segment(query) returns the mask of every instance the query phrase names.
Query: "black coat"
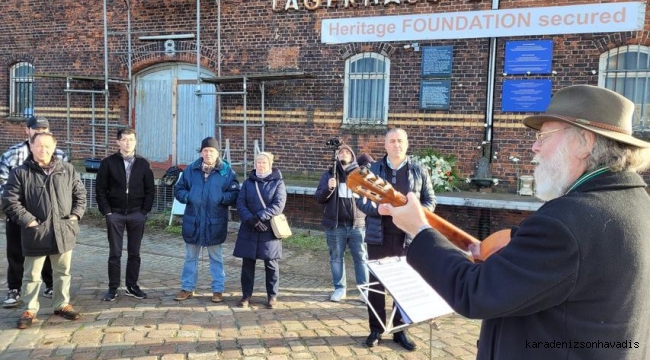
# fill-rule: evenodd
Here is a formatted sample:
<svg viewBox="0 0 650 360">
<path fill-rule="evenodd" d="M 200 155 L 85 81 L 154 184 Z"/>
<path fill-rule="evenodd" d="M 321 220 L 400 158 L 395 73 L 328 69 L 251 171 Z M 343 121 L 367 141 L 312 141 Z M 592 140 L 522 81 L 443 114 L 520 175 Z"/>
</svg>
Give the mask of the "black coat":
<svg viewBox="0 0 650 360">
<path fill-rule="evenodd" d="M 274 236 L 270 223 L 271 217 L 282 214 L 286 203 L 287 194 L 281 172 L 277 169 L 273 169 L 272 173 L 263 179 L 256 176 L 256 170 L 251 171 L 249 178 L 244 181 L 237 200 L 237 209 L 241 222 L 233 254 L 235 257 L 251 259 L 280 259 L 282 255 L 282 241 Z M 250 223 L 256 216 L 267 226 L 267 231 L 259 232 Z M 267 207 L 262 206 L 255 183 L 258 187 Z"/>
<path fill-rule="evenodd" d="M 585 360 L 611 359 L 624 360 L 642 360 L 650 358 L 650 220 L 650 200 L 641 177 L 632 172 L 614 173 L 609 172 L 595 177 L 583 183 L 566 195 L 548 202 L 513 230 L 511 242 L 504 248 L 491 256 L 482 264 L 472 264 L 437 231 L 422 231 L 408 249 L 407 260 L 448 302 L 458 313 L 466 317 L 483 319 L 477 359 L 514 360 L 580 359 Z"/>
<path fill-rule="evenodd" d="M 146 214 L 150 212 L 153 205 L 155 194 L 154 176 L 149 163 L 146 159 L 140 156 L 136 155 L 132 166 L 127 190 L 126 172 L 123 158 L 118 152 L 103 159 L 98 170 L 96 178 L 96 199 L 100 212 L 104 215 L 115 212 L 125 213 L 129 213 L 137 211 Z"/>
<path fill-rule="evenodd" d="M 78 175 L 71 164 L 57 160 L 51 174 L 47 175 L 38 164 L 34 162 L 31 156 L 20 166 L 12 171 L 4 188 L 2 199 L 3 209 L 6 215 L 14 222 L 22 227 L 21 236 L 22 247 L 24 256 L 40 256 L 61 254 L 72 250 L 76 242 L 76 237 L 79 232 L 78 220 L 69 218 L 75 214 L 80 220 L 83 216 L 86 208 L 86 190 Z M 36 227 L 26 227 L 34 220 L 40 223 Z"/>
<path fill-rule="evenodd" d="M 354 197 L 348 199 L 339 197 L 338 187 L 330 190 L 328 184 L 329 179 L 333 177 L 333 167 L 323 173 L 320 180 L 315 193 L 315 198 L 318 203 L 323 205 L 323 210 L 322 225 L 326 228 L 333 228 L 338 226 L 340 215 L 346 218 L 345 220 L 352 222 L 354 227 L 359 228 L 365 227 L 365 221 L 366 215 L 358 208 Z M 340 183 L 345 183 L 347 179 L 347 175 L 340 162 L 337 162 L 337 181 Z"/>
<path fill-rule="evenodd" d="M 412 162 L 409 157 L 406 165 L 408 169 L 408 174 L 409 188 L 420 200 L 422 206 L 431 211 L 434 211 L 436 203 L 435 195 L 431 178 L 426 169 L 416 162 Z M 367 216 L 366 220 L 367 228 L 364 241 L 370 245 L 381 245 L 383 242 L 383 236 L 382 215 L 379 214 L 376 204 L 364 198 L 360 198 L 356 200 L 358 206 Z M 386 161 L 386 155 L 381 160 L 373 163 L 370 168 L 371 172 L 380 178 L 385 179 L 389 178 L 388 172 L 389 168 Z M 405 246 L 409 245 L 412 239 L 407 235 L 405 235 Z"/>
</svg>

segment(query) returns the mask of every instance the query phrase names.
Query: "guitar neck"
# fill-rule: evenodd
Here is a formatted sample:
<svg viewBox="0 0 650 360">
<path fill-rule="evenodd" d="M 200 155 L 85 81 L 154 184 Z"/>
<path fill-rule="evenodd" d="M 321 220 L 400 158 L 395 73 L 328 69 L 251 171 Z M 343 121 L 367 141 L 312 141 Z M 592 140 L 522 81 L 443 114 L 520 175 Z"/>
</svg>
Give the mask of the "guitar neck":
<svg viewBox="0 0 650 360">
<path fill-rule="evenodd" d="M 461 229 L 455 226 L 441 217 L 426 209 L 424 210 L 426 218 L 429 224 L 443 235 L 457 247 L 464 251 L 468 251 L 469 245 L 475 245 L 480 244 L 479 240 L 475 238 Z"/>
</svg>

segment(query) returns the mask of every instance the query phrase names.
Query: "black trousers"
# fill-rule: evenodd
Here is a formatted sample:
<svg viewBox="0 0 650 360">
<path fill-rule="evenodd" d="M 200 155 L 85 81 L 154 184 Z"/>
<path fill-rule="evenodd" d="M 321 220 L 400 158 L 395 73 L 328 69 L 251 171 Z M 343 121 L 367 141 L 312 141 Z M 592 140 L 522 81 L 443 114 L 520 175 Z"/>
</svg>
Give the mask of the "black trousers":
<svg viewBox="0 0 650 360">
<path fill-rule="evenodd" d="M 125 214 L 113 213 L 105 217 L 107 226 L 107 233 L 109 245 L 108 273 L 109 279 L 109 288 L 116 289 L 120 286 L 121 272 L 121 259 L 123 247 L 124 230 L 126 229 L 127 233 L 127 253 L 126 274 L 125 285 L 128 287 L 138 285 L 139 273 L 141 264 L 140 251 L 146 220 L 146 215 L 139 212 Z"/>
<path fill-rule="evenodd" d="M 254 285 L 255 271 L 256 259 L 250 259 L 242 258 L 241 280 L 242 292 L 244 298 L 249 298 L 252 296 Z M 279 263 L 277 258 L 272 260 L 264 260 L 266 279 L 266 289 L 268 297 L 276 297 L 279 290 Z"/>
<path fill-rule="evenodd" d="M 404 243 L 404 233 L 400 234 L 384 234 L 383 245 L 376 245 L 368 244 L 367 248 L 369 260 L 374 260 L 381 259 L 385 257 L 396 256 L 405 256 L 406 250 L 403 245 Z M 382 333 L 385 331 L 381 324 L 386 322 L 386 299 L 384 294 L 368 291 L 368 301 L 369 327 L 371 331 Z M 403 324 L 402 318 L 398 310 L 393 319 L 393 327 Z M 385 290 L 384 286 L 379 283 L 371 286 L 371 289 L 384 292 Z M 369 275 L 369 283 L 378 282 L 378 280 L 371 272 Z M 375 310 L 379 317 L 376 316 L 371 309 L 370 304 Z"/>
<path fill-rule="evenodd" d="M 6 217 L 6 252 L 8 264 L 7 281 L 9 289 L 16 289 L 20 291 L 22 287 L 22 283 L 24 268 L 24 258 L 22 250 L 21 237 L 22 227 Z M 52 268 L 50 259 L 47 256 L 41 273 L 41 277 L 47 288 L 52 288 L 53 286 Z"/>
</svg>

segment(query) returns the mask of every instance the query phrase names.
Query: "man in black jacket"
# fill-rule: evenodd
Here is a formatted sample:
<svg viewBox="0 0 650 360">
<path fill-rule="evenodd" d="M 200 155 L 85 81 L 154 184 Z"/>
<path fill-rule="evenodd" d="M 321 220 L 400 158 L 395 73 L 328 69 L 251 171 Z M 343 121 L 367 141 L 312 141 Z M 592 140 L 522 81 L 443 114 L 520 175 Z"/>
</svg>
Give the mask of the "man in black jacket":
<svg viewBox="0 0 650 360">
<path fill-rule="evenodd" d="M 390 184 L 393 188 L 402 193 L 415 192 L 422 205 L 433 212 L 435 205 L 435 196 L 431 179 L 429 173 L 419 164 L 411 162 L 407 154 L 409 142 L 406 132 L 399 128 L 393 128 L 388 131 L 385 137 L 385 148 L 387 155 L 370 166 L 370 171 Z M 387 257 L 404 256 L 411 241 L 411 237 L 393 224 L 386 204 L 377 205 L 360 197 L 356 203 L 367 216 L 366 220 L 367 226 L 365 241 L 367 243 L 369 260 L 377 260 Z M 368 308 L 370 333 L 366 341 L 367 347 L 375 347 L 381 340 L 384 326 L 391 327 L 386 322 L 385 298 L 384 294 L 369 290 L 368 297 Z M 409 351 L 416 350 L 416 344 L 408 338 L 406 331 L 393 332 L 393 340 Z M 392 327 L 401 326 L 403 322 L 398 310 L 393 320 Z M 384 291 L 384 287 L 380 284 L 371 287 L 379 292 Z M 370 273 L 369 282 L 373 283 L 378 281 L 374 275 Z M 377 317 L 372 309 L 376 311 Z"/>
<path fill-rule="evenodd" d="M 72 254 L 79 228 L 78 222 L 84 214 L 86 206 L 86 190 L 73 166 L 60 160 L 53 155 L 56 148 L 56 139 L 51 133 L 42 132 L 34 134 L 30 141 L 31 154 L 23 164 L 11 172 L 2 195 L 3 212 L 22 228 L 21 236 L 23 253 L 25 257 L 24 266 L 22 293 L 25 304 L 25 311 L 17 323 L 18 329 L 25 329 L 31 326 L 40 307 L 38 295 L 41 284 L 41 273 L 46 257 L 51 259 L 54 286 L 53 299 L 54 314 L 69 320 L 77 320 L 81 316 L 70 304 L 70 274 Z"/>
<path fill-rule="evenodd" d="M 322 223 L 325 228 L 326 238 L 330 256 L 330 262 L 334 291 L 330 297 L 331 301 L 338 302 L 346 298 L 346 288 L 347 284 L 345 266 L 345 250 L 348 246 L 353 259 L 357 286 L 368 283 L 367 254 L 364 242 L 365 228 L 365 214 L 357 208 L 352 191 L 346 186 L 347 170 L 356 160 L 355 154 L 348 145 L 343 145 L 338 148 L 335 163 L 336 169 L 332 168 L 323 173 L 315 194 L 316 201 L 324 206 Z M 361 301 L 366 302 L 362 294 Z"/>
<path fill-rule="evenodd" d="M 483 319 L 477 353 L 478 360 L 540 359 L 645 360 L 650 356 L 650 224 L 647 217 L 650 212 L 650 199 L 645 181 L 636 173 L 647 169 L 650 162 L 650 143 L 632 137 L 632 122 L 635 112 L 635 104 L 613 91 L 588 85 L 576 85 L 557 91 L 545 114 L 524 118 L 524 125 L 538 131 L 533 147 L 537 196 L 547 202 L 511 232 L 510 243 L 481 263 L 472 263 L 441 234 L 429 227 L 416 197 L 410 194 L 406 205 L 399 207 L 388 206 L 396 225 L 415 237 L 407 253 L 407 261 L 458 313 L 466 317 Z"/>
<path fill-rule="evenodd" d="M 117 291 L 120 285 L 121 271 L 121 259 L 123 244 L 124 230 L 127 229 L 127 247 L 128 255 L 126 268 L 125 295 L 144 300 L 147 296 L 140 288 L 138 283 L 141 260 L 140 251 L 147 215 L 152 209 L 155 194 L 154 177 L 149 162 L 144 158 L 135 154 L 136 140 L 135 131 L 131 128 L 122 128 L 117 131 L 117 144 L 119 148 L 118 152 L 102 160 L 96 177 L 96 198 L 99 210 L 105 216 L 109 246 L 108 272 L 109 278 L 109 288 L 103 299 L 105 301 L 114 301 L 118 295 Z"/>
</svg>

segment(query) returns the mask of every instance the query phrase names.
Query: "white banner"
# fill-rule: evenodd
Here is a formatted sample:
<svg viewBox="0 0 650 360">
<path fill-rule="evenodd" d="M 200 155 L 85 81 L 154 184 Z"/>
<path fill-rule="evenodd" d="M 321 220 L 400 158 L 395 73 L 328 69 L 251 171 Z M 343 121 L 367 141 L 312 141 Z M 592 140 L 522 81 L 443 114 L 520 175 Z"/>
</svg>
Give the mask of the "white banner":
<svg viewBox="0 0 650 360">
<path fill-rule="evenodd" d="M 353 18 L 326 19 L 321 22 L 321 42 L 331 44 L 362 42 L 378 42 L 447 39 L 454 39 L 516 36 L 591 33 L 629 31 L 642 30 L 644 25 L 646 4 L 642 2 L 627 2 L 580 5 L 460 12 Z"/>
</svg>

